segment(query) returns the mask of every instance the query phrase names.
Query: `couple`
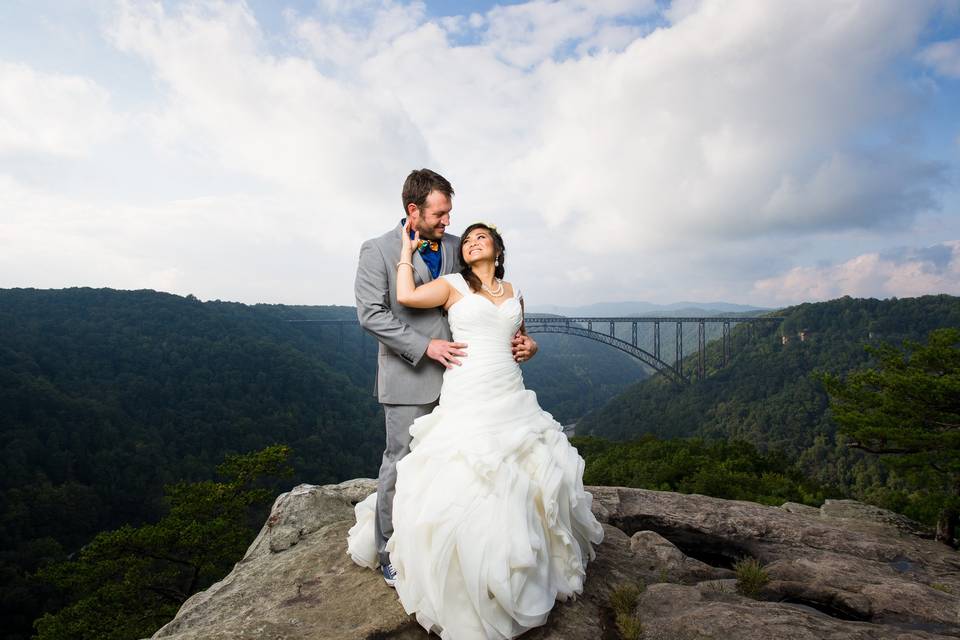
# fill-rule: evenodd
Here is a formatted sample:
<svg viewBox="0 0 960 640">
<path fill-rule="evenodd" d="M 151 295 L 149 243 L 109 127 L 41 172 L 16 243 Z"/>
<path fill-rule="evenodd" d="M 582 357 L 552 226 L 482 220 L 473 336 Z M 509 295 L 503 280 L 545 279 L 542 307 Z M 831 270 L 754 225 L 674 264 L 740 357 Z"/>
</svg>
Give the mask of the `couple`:
<svg viewBox="0 0 960 640">
<path fill-rule="evenodd" d="M 591 512 L 592 496 L 582 488 L 583 461 L 550 414 L 540 409 L 534 392 L 524 388 L 519 363 L 534 355 L 537 348 L 523 326 L 523 301 L 518 288 L 504 280 L 504 243 L 495 226 L 476 222 L 465 229 L 462 239 L 446 233 L 454 188 L 433 170 L 412 171 L 403 187 L 404 218 L 390 232 L 362 244 L 355 286 L 359 321 L 380 342 L 376 393 L 385 411 L 386 443 L 376 491 L 356 506 L 356 523 L 348 532 L 348 552 L 357 564 L 381 570 L 388 584 L 395 587 L 403 607 L 427 630 L 439 633 L 444 640 L 507 640 L 544 623 L 555 602 L 582 592 L 587 562 L 596 556 L 592 545 L 603 540 L 603 529 Z"/>
</svg>

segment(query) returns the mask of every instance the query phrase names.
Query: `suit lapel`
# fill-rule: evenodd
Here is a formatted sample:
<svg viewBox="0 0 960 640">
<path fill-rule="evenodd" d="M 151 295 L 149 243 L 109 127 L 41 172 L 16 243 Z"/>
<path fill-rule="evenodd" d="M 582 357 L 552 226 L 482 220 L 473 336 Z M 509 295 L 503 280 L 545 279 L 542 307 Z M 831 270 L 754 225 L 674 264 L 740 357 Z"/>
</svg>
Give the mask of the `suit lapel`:
<svg viewBox="0 0 960 640">
<path fill-rule="evenodd" d="M 449 263 L 448 252 L 445 245 L 444 238 L 442 236 L 439 243 L 440 247 L 441 257 L 440 273 L 441 275 L 449 273 Z"/>
<path fill-rule="evenodd" d="M 422 282 L 426 283 L 433 279 L 431 274 L 429 268 L 423 260 L 419 252 L 414 250 L 413 259 L 414 268 L 421 277 Z"/>
<path fill-rule="evenodd" d="M 456 263 L 456 255 L 454 252 L 454 241 L 447 241 L 447 236 L 445 235 L 440 244 L 442 257 L 441 270 L 441 274 L 449 274 L 454 272 Z"/>
</svg>

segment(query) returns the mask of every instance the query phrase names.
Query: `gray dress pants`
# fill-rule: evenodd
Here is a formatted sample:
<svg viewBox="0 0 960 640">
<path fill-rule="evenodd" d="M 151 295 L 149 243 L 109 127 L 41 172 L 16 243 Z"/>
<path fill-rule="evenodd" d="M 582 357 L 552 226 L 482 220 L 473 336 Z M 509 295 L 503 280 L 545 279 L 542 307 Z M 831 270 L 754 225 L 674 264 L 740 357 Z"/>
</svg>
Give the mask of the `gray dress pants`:
<svg viewBox="0 0 960 640">
<path fill-rule="evenodd" d="M 396 463 L 410 451 L 409 445 L 411 440 L 409 428 L 418 417 L 431 413 L 438 403 L 439 399 L 424 405 L 411 405 L 383 404 L 385 416 L 386 432 L 386 444 L 378 477 L 377 490 L 377 505 L 375 521 L 375 536 L 381 565 L 389 563 L 389 554 L 385 551 L 386 544 L 393 532 L 392 514 L 393 500 L 397 476 Z"/>
</svg>

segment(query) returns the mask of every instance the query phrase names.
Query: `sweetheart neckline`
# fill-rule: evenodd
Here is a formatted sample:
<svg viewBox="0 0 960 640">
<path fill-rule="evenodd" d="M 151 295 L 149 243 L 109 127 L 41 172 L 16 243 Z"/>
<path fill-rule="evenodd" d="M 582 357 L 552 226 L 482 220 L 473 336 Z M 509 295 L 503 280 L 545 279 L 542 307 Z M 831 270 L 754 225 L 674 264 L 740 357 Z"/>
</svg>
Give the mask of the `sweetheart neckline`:
<svg viewBox="0 0 960 640">
<path fill-rule="evenodd" d="M 505 305 L 512 300 L 520 302 L 515 295 L 508 298 L 508 300 L 498 305 L 487 298 L 486 297 L 471 291 L 467 294 L 470 295 L 475 296 L 483 300 L 497 309 L 498 309 Z M 447 308 L 447 312 L 455 306 L 461 303 L 468 296 L 461 293 L 461 299 L 451 305 Z"/>
</svg>

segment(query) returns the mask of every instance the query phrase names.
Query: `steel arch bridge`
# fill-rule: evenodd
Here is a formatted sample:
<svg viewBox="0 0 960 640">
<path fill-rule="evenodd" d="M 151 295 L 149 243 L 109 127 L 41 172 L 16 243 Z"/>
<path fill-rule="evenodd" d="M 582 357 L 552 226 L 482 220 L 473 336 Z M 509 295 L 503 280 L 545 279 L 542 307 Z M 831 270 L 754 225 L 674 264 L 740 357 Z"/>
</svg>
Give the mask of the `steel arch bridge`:
<svg viewBox="0 0 960 640">
<path fill-rule="evenodd" d="M 747 325 L 748 336 L 753 336 L 753 327 L 759 324 L 780 323 L 784 318 L 765 316 L 674 317 L 587 317 L 542 316 L 526 316 L 524 320 L 528 333 L 543 333 L 566 334 L 593 340 L 615 348 L 641 361 L 676 384 L 684 385 L 690 383 L 694 377 L 699 380 L 706 377 L 706 325 L 719 323 L 722 327 L 721 338 L 721 366 L 726 366 L 731 356 L 731 325 L 743 323 Z M 698 341 L 696 370 L 688 375 L 683 371 L 683 324 L 696 324 Z M 342 344 L 344 327 L 359 326 L 358 320 L 288 320 L 295 323 L 306 323 L 338 327 Z M 663 354 L 661 347 L 661 324 L 674 326 L 674 348 L 671 353 Z M 639 324 L 652 324 L 653 352 L 641 347 L 638 340 L 638 328 Z M 616 337 L 617 325 L 631 325 L 631 341 Z M 606 332 L 593 329 L 595 324 L 606 327 Z M 664 355 L 673 355 L 673 362 L 667 362 Z"/>
<path fill-rule="evenodd" d="M 722 324 L 721 366 L 725 366 L 730 359 L 732 343 L 731 336 L 731 324 L 746 323 L 751 336 L 753 326 L 759 323 L 779 323 L 784 319 L 779 317 L 737 316 L 704 317 L 593 317 L 529 316 L 524 319 L 528 333 L 558 333 L 579 336 L 606 344 L 628 354 L 646 364 L 675 383 L 683 385 L 690 382 L 692 376 L 685 375 L 682 366 L 683 356 L 683 324 L 697 324 L 698 341 L 696 379 L 703 379 L 706 374 L 706 324 Z M 661 356 L 661 324 L 671 324 L 675 326 L 674 339 L 673 362 L 669 363 Z M 638 328 L 639 324 L 653 324 L 653 353 L 645 349 L 638 344 Z M 631 338 L 629 342 L 616 336 L 617 324 L 629 324 L 631 328 Z M 609 329 L 606 333 L 593 329 L 594 324 L 606 325 Z"/>
</svg>

